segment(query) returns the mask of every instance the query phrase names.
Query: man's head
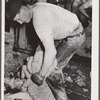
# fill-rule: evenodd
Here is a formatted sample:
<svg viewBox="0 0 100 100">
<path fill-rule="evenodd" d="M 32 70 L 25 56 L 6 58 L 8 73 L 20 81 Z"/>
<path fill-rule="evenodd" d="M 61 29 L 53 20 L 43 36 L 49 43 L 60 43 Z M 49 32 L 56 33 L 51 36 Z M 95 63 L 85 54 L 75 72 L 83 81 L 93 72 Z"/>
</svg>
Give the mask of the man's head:
<svg viewBox="0 0 100 100">
<path fill-rule="evenodd" d="M 12 21 L 16 21 L 20 23 L 20 24 L 24 23 L 28 23 L 30 20 L 32 16 L 32 14 L 30 10 L 30 8 L 29 10 L 27 6 L 25 6 L 25 2 L 24 2 L 21 0 L 10 0 L 6 3 L 5 7 L 6 7 L 5 11 L 6 13 L 6 17 Z M 34 1 L 36 0 L 32 0 Z"/>
<path fill-rule="evenodd" d="M 30 21 L 32 17 L 32 11 L 28 8 L 26 6 L 22 6 L 18 12 L 17 13 L 13 20 L 16 21 L 21 24 L 23 23 L 27 23 L 30 22 Z"/>
</svg>

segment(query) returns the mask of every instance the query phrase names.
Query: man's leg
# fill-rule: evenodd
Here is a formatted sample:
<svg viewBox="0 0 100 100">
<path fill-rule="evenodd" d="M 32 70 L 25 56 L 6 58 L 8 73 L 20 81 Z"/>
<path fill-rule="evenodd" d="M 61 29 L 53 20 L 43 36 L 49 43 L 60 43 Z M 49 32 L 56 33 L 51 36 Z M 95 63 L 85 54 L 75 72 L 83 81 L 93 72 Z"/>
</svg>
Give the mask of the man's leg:
<svg viewBox="0 0 100 100">
<path fill-rule="evenodd" d="M 71 37 L 67 38 L 67 40 L 62 40 L 64 41 L 60 43 L 57 47 L 57 56 L 56 56 L 58 63 L 58 68 L 62 69 L 64 67 L 68 64 L 69 61 L 76 52 L 79 47 L 84 43 L 85 39 L 85 34 L 83 34 L 83 35 Z"/>
<path fill-rule="evenodd" d="M 78 37 L 77 36 L 73 37 L 67 38 L 67 41 L 63 40 L 57 47 L 57 53 L 58 69 L 56 69 L 48 76 L 50 77 L 47 77 L 46 81 L 50 88 L 56 100 L 68 100 L 68 98 L 66 94 L 65 88 L 63 84 L 62 69 L 67 65 L 69 61 L 75 53 L 76 51 L 82 44 L 85 40 L 85 34 L 82 35 Z"/>
</svg>

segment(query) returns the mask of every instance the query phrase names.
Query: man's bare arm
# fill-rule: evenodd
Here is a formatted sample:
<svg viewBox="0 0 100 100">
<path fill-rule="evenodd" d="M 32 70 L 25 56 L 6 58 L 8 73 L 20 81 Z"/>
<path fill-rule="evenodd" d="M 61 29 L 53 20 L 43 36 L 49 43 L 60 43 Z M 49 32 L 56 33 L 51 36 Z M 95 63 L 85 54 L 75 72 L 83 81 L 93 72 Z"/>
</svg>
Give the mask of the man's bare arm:
<svg viewBox="0 0 100 100">
<path fill-rule="evenodd" d="M 54 40 L 52 35 L 48 35 L 47 37 L 44 37 L 43 41 L 42 39 L 43 46 L 44 44 L 45 51 L 44 55 L 43 64 L 40 70 L 40 74 L 43 76 L 45 76 L 49 70 L 53 63 L 56 58 L 56 49 L 54 45 Z"/>
<path fill-rule="evenodd" d="M 86 9 L 92 6 L 92 2 L 93 1 L 89 0 L 83 4 L 79 7 L 80 12 L 86 17 L 89 18 L 89 16 L 86 12 L 85 9 Z"/>
</svg>

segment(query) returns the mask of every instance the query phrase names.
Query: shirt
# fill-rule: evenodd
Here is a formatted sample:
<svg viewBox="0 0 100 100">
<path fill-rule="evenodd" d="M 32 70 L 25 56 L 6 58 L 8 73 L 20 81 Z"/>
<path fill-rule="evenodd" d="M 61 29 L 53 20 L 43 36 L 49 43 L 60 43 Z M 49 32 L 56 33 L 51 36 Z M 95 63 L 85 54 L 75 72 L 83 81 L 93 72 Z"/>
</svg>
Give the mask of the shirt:
<svg viewBox="0 0 100 100">
<path fill-rule="evenodd" d="M 37 5 L 32 9 L 33 13 L 33 24 L 35 28 L 35 30 L 37 34 L 41 40 L 41 41 L 45 38 L 50 36 L 51 34 L 53 37 L 53 39 L 57 40 L 65 38 L 68 36 L 71 36 L 76 34 L 74 31 L 74 34 L 72 33 L 78 26 L 80 22 L 79 21 L 76 15 L 73 13 L 65 9 L 55 5 L 47 3 L 39 2 L 35 4 Z"/>
</svg>

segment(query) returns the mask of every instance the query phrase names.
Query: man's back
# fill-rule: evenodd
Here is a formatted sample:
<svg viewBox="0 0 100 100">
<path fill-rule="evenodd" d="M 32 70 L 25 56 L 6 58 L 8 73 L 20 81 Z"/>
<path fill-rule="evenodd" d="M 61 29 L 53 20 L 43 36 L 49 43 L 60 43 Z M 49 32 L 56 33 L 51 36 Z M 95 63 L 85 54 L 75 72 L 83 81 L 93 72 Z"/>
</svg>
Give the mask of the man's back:
<svg viewBox="0 0 100 100">
<path fill-rule="evenodd" d="M 68 36 L 70 36 L 74 29 L 76 29 L 79 24 L 79 21 L 76 15 L 67 10 L 64 9 L 58 6 L 52 4 L 46 3 L 37 3 L 36 6 L 33 11 L 34 15 L 33 22 L 37 32 L 37 34 L 44 34 L 48 32 L 50 33 L 50 31 L 53 35 L 54 39 L 60 39 L 64 38 Z"/>
</svg>

